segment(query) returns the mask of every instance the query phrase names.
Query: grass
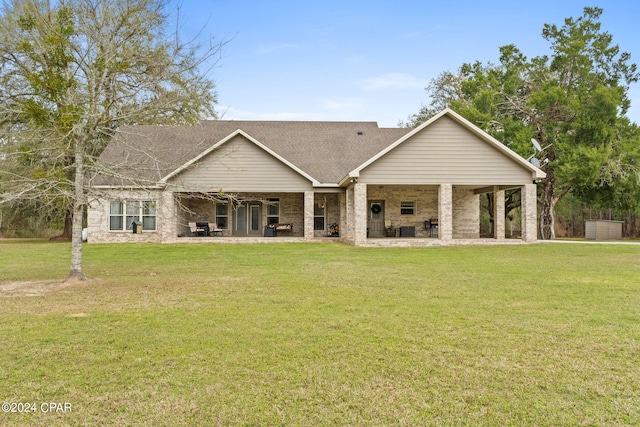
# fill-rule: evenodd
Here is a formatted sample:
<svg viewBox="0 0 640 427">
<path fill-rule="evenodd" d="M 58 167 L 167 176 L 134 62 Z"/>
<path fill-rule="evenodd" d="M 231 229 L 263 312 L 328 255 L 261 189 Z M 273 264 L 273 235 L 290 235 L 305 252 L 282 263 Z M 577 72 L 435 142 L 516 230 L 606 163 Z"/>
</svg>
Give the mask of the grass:
<svg viewBox="0 0 640 427">
<path fill-rule="evenodd" d="M 95 281 L 32 297 L 0 292 L 0 402 L 70 402 L 72 413 L 0 413 L 1 425 L 210 425 L 502 425 L 640 425 L 640 246 L 610 245 L 538 245 L 511 247 L 396 248 L 357 248 L 334 244 L 223 245 L 145 245 L 85 245 L 85 270 Z M 66 277 L 69 261 L 69 244 L 38 241 L 0 240 L 0 283 L 49 280 Z"/>
</svg>

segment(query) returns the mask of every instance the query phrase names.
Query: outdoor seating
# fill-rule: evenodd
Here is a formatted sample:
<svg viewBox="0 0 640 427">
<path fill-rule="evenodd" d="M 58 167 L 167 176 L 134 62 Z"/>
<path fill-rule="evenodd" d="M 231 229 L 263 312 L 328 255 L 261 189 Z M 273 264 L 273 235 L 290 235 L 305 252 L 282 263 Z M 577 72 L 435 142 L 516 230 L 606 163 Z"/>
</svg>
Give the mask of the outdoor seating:
<svg viewBox="0 0 640 427">
<path fill-rule="evenodd" d="M 430 237 L 438 237 L 438 218 L 432 218 L 428 221 L 430 222 L 430 226 L 429 233 Z"/>
<path fill-rule="evenodd" d="M 207 229 L 204 227 L 200 225 L 195 222 L 189 222 L 188 225 L 189 225 L 190 233 L 194 236 L 203 236 L 207 235 Z"/>
<path fill-rule="evenodd" d="M 215 223 L 208 223 L 209 231 L 210 235 L 216 236 L 215 235 L 217 234 L 221 236 L 223 236 L 223 230 L 217 227 L 219 226 Z"/>
<path fill-rule="evenodd" d="M 277 232 L 292 232 L 293 230 L 293 224 L 291 223 L 275 223 L 271 225 L 275 230 Z"/>
</svg>

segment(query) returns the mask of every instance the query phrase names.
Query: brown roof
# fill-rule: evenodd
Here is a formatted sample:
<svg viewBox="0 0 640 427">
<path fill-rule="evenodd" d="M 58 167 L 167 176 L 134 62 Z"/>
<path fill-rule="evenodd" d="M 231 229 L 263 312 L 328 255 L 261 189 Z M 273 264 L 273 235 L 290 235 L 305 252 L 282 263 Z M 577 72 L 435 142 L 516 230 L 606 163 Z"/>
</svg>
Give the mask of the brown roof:
<svg viewBox="0 0 640 427">
<path fill-rule="evenodd" d="M 132 178 L 131 182 L 156 183 L 166 176 L 238 130 L 242 131 L 321 183 L 337 183 L 351 171 L 412 130 L 404 128 L 380 128 L 373 122 L 235 121 L 210 120 L 194 126 L 122 126 L 100 157 L 98 164 L 109 165 L 110 172 L 95 177 L 93 185 L 110 185 L 127 183 L 120 178 L 126 176 Z"/>
</svg>

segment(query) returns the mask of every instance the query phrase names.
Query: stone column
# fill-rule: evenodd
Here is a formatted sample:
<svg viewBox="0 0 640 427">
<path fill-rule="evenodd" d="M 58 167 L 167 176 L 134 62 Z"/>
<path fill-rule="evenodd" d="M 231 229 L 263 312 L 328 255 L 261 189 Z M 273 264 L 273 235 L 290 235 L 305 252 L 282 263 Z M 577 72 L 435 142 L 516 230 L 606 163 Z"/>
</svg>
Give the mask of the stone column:
<svg viewBox="0 0 640 427">
<path fill-rule="evenodd" d="M 537 188 L 536 184 L 527 184 L 521 187 L 521 205 L 522 217 L 521 221 L 522 233 L 522 240 L 528 243 L 532 243 L 537 241 Z"/>
<path fill-rule="evenodd" d="M 493 208 L 494 216 L 494 238 L 498 240 L 505 240 L 505 194 L 504 190 L 499 190 L 499 187 L 496 186 L 493 193 L 494 197 L 493 196 L 494 204 Z"/>
<path fill-rule="evenodd" d="M 314 237 L 314 207 L 315 199 L 313 191 L 305 191 L 304 194 L 304 240 L 312 240 Z"/>
<path fill-rule="evenodd" d="M 350 186 L 345 189 L 345 198 L 344 203 L 345 207 L 343 224 L 342 222 L 341 227 L 341 236 L 346 242 L 350 244 L 354 244 L 354 236 L 353 232 L 354 228 L 353 220 L 354 216 L 353 209 L 353 188 L 354 187 Z"/>
<path fill-rule="evenodd" d="M 161 232 L 161 242 L 166 243 L 175 241 L 177 239 L 178 229 L 178 220 L 175 197 L 173 191 L 163 191 L 160 196 L 159 205 L 156 214 L 156 219 L 157 223 L 156 225 Z"/>
<path fill-rule="evenodd" d="M 347 220 L 347 213 L 346 194 L 346 190 L 345 193 L 339 193 L 338 197 L 340 208 L 339 224 L 339 228 L 340 238 L 344 240 L 347 236 L 347 226 L 346 228 Z"/>
<path fill-rule="evenodd" d="M 366 244 L 367 234 L 366 236 L 367 222 L 367 188 L 366 184 L 356 183 L 354 186 L 354 218 L 353 218 L 355 227 L 354 230 L 354 245 L 359 246 Z"/>
<path fill-rule="evenodd" d="M 451 241 L 453 238 L 453 197 L 452 184 L 441 184 L 439 187 L 438 210 L 438 221 L 439 219 L 438 234 L 439 238 L 444 241 Z"/>
</svg>

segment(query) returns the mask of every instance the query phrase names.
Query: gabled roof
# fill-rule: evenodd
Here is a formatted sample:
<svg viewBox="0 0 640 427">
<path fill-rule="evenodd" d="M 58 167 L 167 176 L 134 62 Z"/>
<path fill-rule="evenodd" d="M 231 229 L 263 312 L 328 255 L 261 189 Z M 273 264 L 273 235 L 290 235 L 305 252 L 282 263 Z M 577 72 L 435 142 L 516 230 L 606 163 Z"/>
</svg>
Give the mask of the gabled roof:
<svg viewBox="0 0 640 427">
<path fill-rule="evenodd" d="M 335 184 L 344 176 L 345 172 L 353 169 L 410 131 L 405 128 L 379 128 L 376 122 L 308 122 L 304 121 L 284 122 L 211 120 L 192 126 L 122 126 L 101 156 L 99 161 L 118 169 L 118 176 L 131 176 L 131 182 L 137 181 L 161 183 L 198 161 L 235 136 L 244 137 L 312 181 L 314 185 L 323 184 Z M 125 185 L 127 180 L 102 176 L 94 180 L 93 185 Z"/>
<path fill-rule="evenodd" d="M 178 175 L 226 143 L 238 136 L 242 136 L 284 164 L 313 183 L 314 185 L 318 186 L 322 185 L 317 180 L 278 154 L 243 131 L 238 129 L 219 142 L 207 149 L 199 155 L 190 160 L 166 176 L 162 178 L 160 182 L 164 184 L 172 178 Z"/>
<path fill-rule="evenodd" d="M 121 127 L 102 154 L 98 163 L 108 165 L 109 174 L 95 175 L 92 185 L 97 186 L 162 185 L 172 178 L 213 153 L 220 147 L 232 139 L 238 137 L 244 138 L 307 179 L 315 186 L 334 186 L 345 183 L 350 178 L 359 176 L 361 171 L 445 115 L 450 117 L 500 152 L 531 172 L 534 179 L 545 178 L 544 173 L 507 147 L 450 109 L 446 109 L 415 129 L 401 128 L 381 128 L 374 122 L 242 121 L 211 120 L 192 126 L 131 125 Z"/>
<path fill-rule="evenodd" d="M 463 117 L 452 110 L 447 108 L 436 115 L 424 123 L 407 133 L 372 157 L 368 159 L 350 172 L 346 176 L 341 179 L 341 184 L 352 178 L 357 178 L 362 170 L 376 161 L 394 149 L 444 116 L 449 116 L 464 127 L 501 152 L 506 155 L 526 169 L 531 171 L 535 179 L 542 179 L 546 177 L 545 173 L 509 148 L 485 132 Z"/>
</svg>

